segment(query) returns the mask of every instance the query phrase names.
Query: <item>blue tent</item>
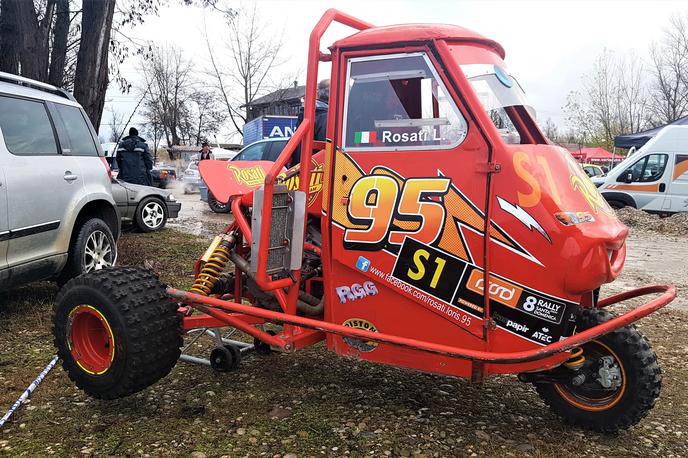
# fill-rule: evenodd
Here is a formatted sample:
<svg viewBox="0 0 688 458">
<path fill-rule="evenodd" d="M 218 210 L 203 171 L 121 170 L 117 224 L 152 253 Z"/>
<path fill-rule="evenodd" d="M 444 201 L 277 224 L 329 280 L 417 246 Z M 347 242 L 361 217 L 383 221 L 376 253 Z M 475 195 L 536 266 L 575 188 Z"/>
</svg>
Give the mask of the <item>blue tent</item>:
<svg viewBox="0 0 688 458">
<path fill-rule="evenodd" d="M 614 146 L 621 148 L 629 148 L 634 147 L 637 149 L 641 147 L 658 133 L 662 128 L 666 127 L 666 125 L 636 133 L 617 136 L 614 140 Z M 688 125 L 688 116 L 679 119 L 667 125 Z"/>
</svg>

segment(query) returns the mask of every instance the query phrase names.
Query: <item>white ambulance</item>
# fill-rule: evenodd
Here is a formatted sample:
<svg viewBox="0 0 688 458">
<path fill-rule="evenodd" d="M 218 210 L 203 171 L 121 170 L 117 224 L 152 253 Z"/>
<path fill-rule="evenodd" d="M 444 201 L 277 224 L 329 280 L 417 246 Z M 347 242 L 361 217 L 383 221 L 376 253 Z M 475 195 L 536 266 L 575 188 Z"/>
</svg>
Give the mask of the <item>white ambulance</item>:
<svg viewBox="0 0 688 458">
<path fill-rule="evenodd" d="M 665 213 L 688 212 L 688 126 L 667 126 L 641 148 L 616 166 L 605 177 L 597 177 L 592 180 L 613 209 L 629 206 L 655 213 Z"/>
</svg>

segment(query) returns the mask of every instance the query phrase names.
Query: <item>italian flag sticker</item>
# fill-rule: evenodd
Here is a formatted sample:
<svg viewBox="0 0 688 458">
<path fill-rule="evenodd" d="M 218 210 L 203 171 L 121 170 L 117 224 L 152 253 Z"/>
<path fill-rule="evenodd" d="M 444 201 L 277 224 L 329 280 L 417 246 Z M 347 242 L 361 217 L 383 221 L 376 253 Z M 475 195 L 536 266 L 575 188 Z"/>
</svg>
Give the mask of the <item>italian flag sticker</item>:
<svg viewBox="0 0 688 458">
<path fill-rule="evenodd" d="M 364 131 L 362 132 L 356 132 L 354 142 L 357 143 L 372 143 L 376 142 L 377 131 Z"/>
</svg>

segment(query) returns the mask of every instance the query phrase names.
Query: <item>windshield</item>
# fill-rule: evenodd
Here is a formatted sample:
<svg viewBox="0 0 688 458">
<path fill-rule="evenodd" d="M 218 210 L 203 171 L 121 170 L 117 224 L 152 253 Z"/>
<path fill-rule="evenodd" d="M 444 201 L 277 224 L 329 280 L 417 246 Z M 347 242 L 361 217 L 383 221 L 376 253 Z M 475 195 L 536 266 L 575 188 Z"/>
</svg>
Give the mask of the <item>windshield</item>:
<svg viewBox="0 0 688 458">
<path fill-rule="evenodd" d="M 505 142 L 510 144 L 531 143 L 523 138 L 523 134 L 519 129 L 519 121 L 529 121 L 521 119 L 525 115 L 531 122 L 535 122 L 535 110 L 527 103 L 524 91 L 516 79 L 500 66 L 491 64 L 461 64 L 461 68 L 491 120 Z M 518 111 L 525 112 L 519 115 Z"/>
</svg>

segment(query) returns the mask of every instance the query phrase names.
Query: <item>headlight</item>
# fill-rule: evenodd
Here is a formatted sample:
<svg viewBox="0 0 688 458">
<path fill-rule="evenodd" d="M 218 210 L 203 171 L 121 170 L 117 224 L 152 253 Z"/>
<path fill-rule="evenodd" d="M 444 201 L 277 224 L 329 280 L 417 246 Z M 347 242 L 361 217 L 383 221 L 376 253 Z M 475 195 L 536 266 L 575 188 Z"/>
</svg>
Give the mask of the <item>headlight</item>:
<svg viewBox="0 0 688 458">
<path fill-rule="evenodd" d="M 171 201 L 175 201 L 176 200 L 173 194 L 169 194 L 167 197 L 167 200 Z"/>
</svg>

